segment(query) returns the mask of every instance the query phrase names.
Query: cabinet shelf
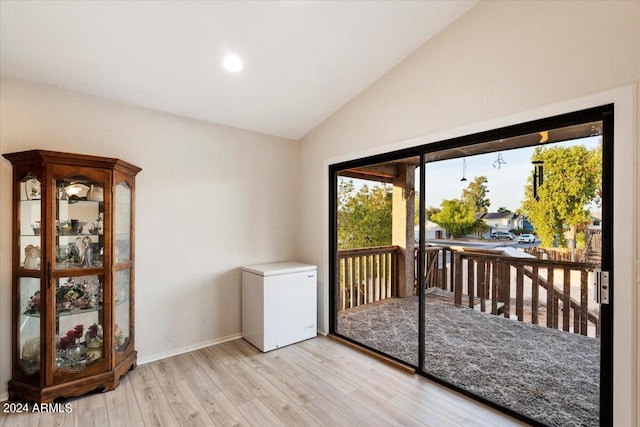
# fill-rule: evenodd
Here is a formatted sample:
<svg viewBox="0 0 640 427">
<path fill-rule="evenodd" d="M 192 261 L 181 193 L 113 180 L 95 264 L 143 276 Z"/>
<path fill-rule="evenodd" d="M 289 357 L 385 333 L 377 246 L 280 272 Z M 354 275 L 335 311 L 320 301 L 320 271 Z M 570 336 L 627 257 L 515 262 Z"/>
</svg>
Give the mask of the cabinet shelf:
<svg viewBox="0 0 640 427">
<path fill-rule="evenodd" d="M 82 262 L 66 263 L 68 264 L 57 262 L 55 267 L 56 271 L 65 271 L 65 274 L 73 274 L 71 273 L 80 274 L 92 274 L 87 271 L 94 269 L 102 269 L 103 265 L 103 261 L 95 261 L 94 259 L 93 265 L 88 267 L 83 267 Z M 76 269 L 79 272 L 75 272 Z"/>
<path fill-rule="evenodd" d="M 116 264 L 119 255 L 133 258 L 134 236 L 134 205 L 135 176 L 142 169 L 118 159 L 40 150 L 3 154 L 13 167 L 13 262 L 12 306 L 18 308 L 12 318 L 12 378 L 9 384 L 9 399 L 44 403 L 85 394 L 99 388 L 107 391 L 117 387 L 121 377 L 136 366 L 137 355 L 134 337 L 134 262 L 130 259 L 127 264 Z M 126 243 L 121 243 L 115 230 L 127 236 Z M 98 343 L 92 336 L 103 338 Z"/>
<path fill-rule="evenodd" d="M 71 310 L 59 311 L 56 312 L 56 317 L 62 317 L 89 313 L 103 311 L 104 307 L 103 305 L 98 305 L 93 307 L 87 308 L 75 308 Z M 40 318 L 40 311 L 34 312 L 23 312 L 22 316 L 32 317 L 36 318 Z M 129 300 L 115 301 L 115 307 L 120 306 L 130 301 Z"/>
<path fill-rule="evenodd" d="M 59 369 L 74 371 L 79 371 L 86 368 L 86 367 L 93 362 L 85 357 L 76 361 L 60 361 L 59 356 L 57 359 L 56 367 Z"/>
<path fill-rule="evenodd" d="M 78 206 L 87 205 L 101 205 L 105 202 L 102 201 L 90 200 L 58 200 L 59 203 L 64 203 L 70 205 L 80 205 Z"/>
<path fill-rule="evenodd" d="M 103 305 L 90 308 L 75 308 L 71 310 L 56 312 L 56 317 L 60 317 L 71 316 L 80 314 L 84 314 L 101 311 L 103 310 Z M 40 318 L 40 312 L 25 312 L 21 315 L 31 317 Z"/>
<path fill-rule="evenodd" d="M 103 236 L 103 234 L 95 233 L 86 233 L 66 234 L 60 234 L 56 233 L 56 238 L 63 237 L 76 237 L 95 236 Z M 33 235 L 28 235 L 31 236 Z"/>
</svg>

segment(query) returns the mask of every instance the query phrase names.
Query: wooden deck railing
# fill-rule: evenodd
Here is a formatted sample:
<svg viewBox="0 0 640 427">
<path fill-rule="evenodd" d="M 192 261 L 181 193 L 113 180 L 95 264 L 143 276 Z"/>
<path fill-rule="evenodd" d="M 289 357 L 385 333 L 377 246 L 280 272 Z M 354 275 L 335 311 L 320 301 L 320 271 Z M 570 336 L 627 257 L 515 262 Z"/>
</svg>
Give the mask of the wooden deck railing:
<svg viewBox="0 0 640 427">
<path fill-rule="evenodd" d="M 439 296 L 450 295 L 450 301 L 457 305 L 467 305 L 480 311 L 573 333 L 598 337 L 600 333 L 599 315 L 594 304 L 590 306 L 589 276 L 593 270 L 593 264 L 528 258 L 515 258 L 487 252 L 460 251 L 450 247 L 428 247 L 425 252 L 425 285 L 427 289 L 440 288 Z M 343 310 L 398 296 L 398 246 L 386 246 L 338 251 L 339 286 L 338 309 Z"/>
<path fill-rule="evenodd" d="M 599 316 L 595 311 L 595 307 L 589 307 L 589 299 L 593 297 L 589 293 L 589 275 L 593 270 L 593 264 L 559 261 L 553 261 L 528 258 L 516 258 L 482 252 L 456 251 L 448 248 L 427 248 L 425 255 L 425 278 L 426 288 L 436 287 L 450 292 L 454 304 L 462 306 L 463 300 L 472 308 L 521 321 L 584 335 L 599 336 Z"/>
<path fill-rule="evenodd" d="M 585 263 L 592 262 L 599 262 L 602 252 L 602 238 L 600 230 L 589 230 L 585 232 L 586 238 L 584 248 L 576 248 L 574 251 L 574 260 Z M 567 248 L 553 248 L 536 246 L 524 248 L 521 250 L 540 259 L 554 261 L 571 261 L 571 250 Z"/>
<path fill-rule="evenodd" d="M 453 290 L 453 270 L 451 262 L 454 250 L 446 247 L 427 247 L 425 250 L 425 280 L 426 288 L 432 288 L 436 287 L 445 290 Z M 418 265 L 418 247 L 416 245 L 414 255 L 415 263 L 414 274 L 414 278 L 418 277 L 417 267 Z M 417 295 L 417 279 L 414 284 L 414 291 Z"/>
<path fill-rule="evenodd" d="M 571 261 L 571 250 L 567 248 L 551 248 L 532 247 L 528 248 L 523 248 L 523 251 L 540 259 L 551 261 Z M 575 249 L 574 254 L 576 260 L 582 260 L 584 249 Z"/>
<path fill-rule="evenodd" d="M 338 306 L 341 310 L 389 298 L 398 294 L 397 271 L 397 260 L 398 246 L 376 247 L 338 251 L 339 295 Z"/>
</svg>

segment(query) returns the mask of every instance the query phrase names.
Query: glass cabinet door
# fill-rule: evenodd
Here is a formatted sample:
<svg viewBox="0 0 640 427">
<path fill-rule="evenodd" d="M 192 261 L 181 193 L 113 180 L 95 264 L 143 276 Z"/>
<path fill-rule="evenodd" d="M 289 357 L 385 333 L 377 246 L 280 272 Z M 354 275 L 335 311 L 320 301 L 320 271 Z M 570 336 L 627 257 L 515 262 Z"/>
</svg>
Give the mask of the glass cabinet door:
<svg viewBox="0 0 640 427">
<path fill-rule="evenodd" d="M 41 339 L 40 322 L 41 296 L 41 282 L 39 278 L 23 277 L 18 280 L 19 292 L 19 308 L 20 312 L 19 316 L 18 325 L 19 365 L 28 376 L 40 371 L 40 347 Z"/>
<path fill-rule="evenodd" d="M 68 277 L 56 279 L 55 297 L 56 301 L 56 323 L 55 327 L 56 339 L 56 370 L 60 369 L 76 371 L 82 370 L 104 357 L 104 338 L 103 334 L 104 316 L 104 275 L 93 275 L 91 276 Z"/>
<path fill-rule="evenodd" d="M 20 267 L 26 270 L 41 270 L 41 258 L 40 254 L 41 244 L 41 181 L 32 175 L 28 175 L 19 183 L 20 199 L 18 205 L 19 231 L 18 248 L 20 256 Z"/>
<path fill-rule="evenodd" d="M 19 234 L 17 240 L 19 259 L 18 297 L 17 342 L 18 365 L 26 375 L 31 376 L 40 372 L 41 355 L 40 351 L 41 341 L 40 316 L 41 300 L 41 249 L 42 245 L 41 230 L 41 180 L 29 172 L 18 184 L 19 199 L 17 208 Z"/>
<path fill-rule="evenodd" d="M 105 361 L 104 329 L 105 325 L 104 303 L 105 287 L 104 254 L 106 242 L 105 235 L 105 198 L 106 176 L 99 173 L 90 177 L 82 175 L 66 175 L 64 167 L 54 171 L 56 192 L 53 216 L 55 223 L 55 265 L 53 281 L 55 287 L 55 372 L 81 372 L 100 361 Z M 66 377 L 62 376 L 62 381 L 66 381 Z"/>
<path fill-rule="evenodd" d="M 129 268 L 115 272 L 115 291 L 114 334 L 114 346 L 117 352 L 123 352 L 130 341 L 131 332 L 130 311 L 130 280 L 131 276 Z"/>
<path fill-rule="evenodd" d="M 132 193 L 130 187 L 125 183 L 120 183 L 116 186 L 115 195 L 115 232 L 114 259 L 116 263 L 127 261 L 131 260 L 131 213 Z"/>
<path fill-rule="evenodd" d="M 115 306 L 114 317 L 114 347 L 117 352 L 123 352 L 127 347 L 131 339 L 132 330 L 131 315 L 131 257 L 132 207 L 132 189 L 125 183 L 118 183 L 115 188 L 114 249 L 114 257 L 116 268 L 114 279 L 115 290 L 114 301 Z"/>
<path fill-rule="evenodd" d="M 101 267 L 103 263 L 104 247 L 104 183 L 93 181 L 81 175 L 55 180 L 57 194 L 56 195 L 55 223 L 56 231 L 56 270 L 79 268 Z"/>
</svg>

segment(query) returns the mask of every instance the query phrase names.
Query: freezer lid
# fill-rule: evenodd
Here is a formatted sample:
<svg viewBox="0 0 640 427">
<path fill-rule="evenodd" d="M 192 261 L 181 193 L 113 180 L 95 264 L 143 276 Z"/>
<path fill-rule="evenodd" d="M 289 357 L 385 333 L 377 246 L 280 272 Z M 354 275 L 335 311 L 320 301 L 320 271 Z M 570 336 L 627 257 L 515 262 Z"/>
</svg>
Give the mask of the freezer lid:
<svg viewBox="0 0 640 427">
<path fill-rule="evenodd" d="M 317 270 L 317 266 L 313 265 L 296 262 L 279 262 L 281 263 L 258 264 L 259 265 L 244 266 L 243 270 L 251 273 L 263 276 L 271 276 Z"/>
</svg>

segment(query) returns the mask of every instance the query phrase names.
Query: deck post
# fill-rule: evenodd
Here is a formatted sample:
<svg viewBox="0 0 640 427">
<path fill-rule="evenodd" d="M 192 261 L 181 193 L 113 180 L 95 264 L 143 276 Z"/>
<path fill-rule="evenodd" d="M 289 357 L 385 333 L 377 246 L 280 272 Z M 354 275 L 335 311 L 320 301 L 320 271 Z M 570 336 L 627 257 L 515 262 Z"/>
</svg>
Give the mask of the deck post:
<svg viewBox="0 0 640 427">
<path fill-rule="evenodd" d="M 415 249 L 414 223 L 415 201 L 414 197 L 415 191 L 415 166 L 410 164 L 401 164 L 397 165 L 397 176 L 393 179 L 392 218 L 392 244 L 399 247 L 398 254 L 398 297 L 405 297 L 413 296 L 414 292 L 414 287 Z"/>
</svg>

